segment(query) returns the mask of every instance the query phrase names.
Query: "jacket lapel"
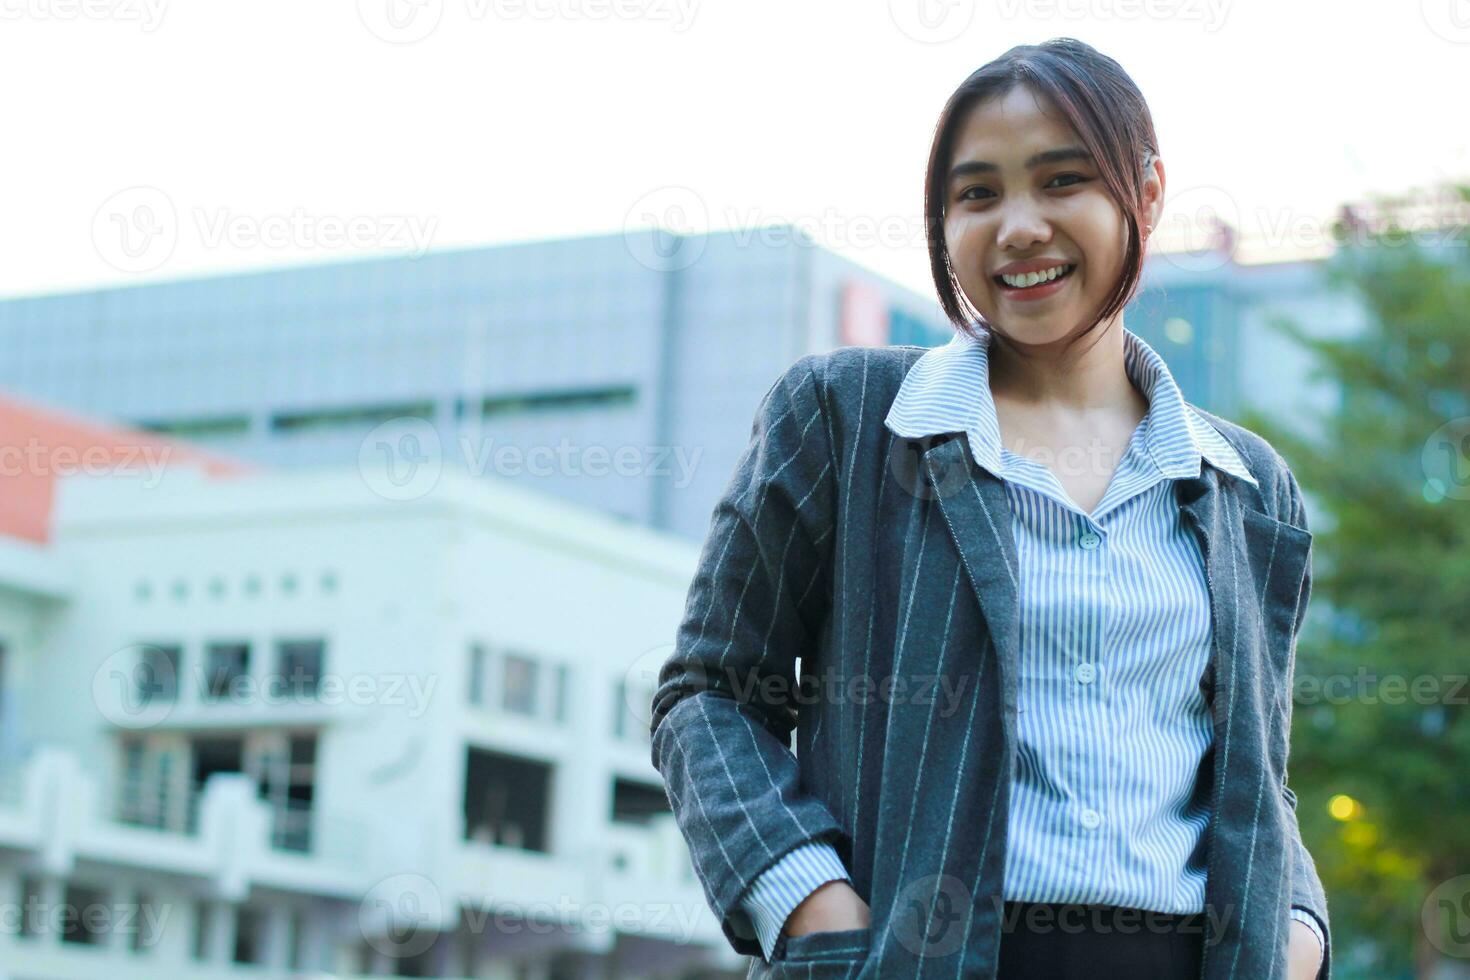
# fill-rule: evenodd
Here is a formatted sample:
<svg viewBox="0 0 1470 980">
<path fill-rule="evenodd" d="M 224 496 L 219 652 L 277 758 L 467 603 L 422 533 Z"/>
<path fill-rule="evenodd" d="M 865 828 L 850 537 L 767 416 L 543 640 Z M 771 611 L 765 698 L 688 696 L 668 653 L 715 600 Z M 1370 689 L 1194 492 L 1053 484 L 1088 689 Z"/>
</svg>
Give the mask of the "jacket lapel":
<svg viewBox="0 0 1470 980">
<path fill-rule="evenodd" d="M 994 644 L 1000 670 L 1007 737 L 1013 732 L 1018 687 L 1019 649 L 1019 558 L 1014 539 L 1011 510 L 1003 481 L 975 462 L 966 436 L 962 433 L 941 440 L 923 453 L 923 491 L 937 500 L 947 529 L 961 559 Z"/>
</svg>

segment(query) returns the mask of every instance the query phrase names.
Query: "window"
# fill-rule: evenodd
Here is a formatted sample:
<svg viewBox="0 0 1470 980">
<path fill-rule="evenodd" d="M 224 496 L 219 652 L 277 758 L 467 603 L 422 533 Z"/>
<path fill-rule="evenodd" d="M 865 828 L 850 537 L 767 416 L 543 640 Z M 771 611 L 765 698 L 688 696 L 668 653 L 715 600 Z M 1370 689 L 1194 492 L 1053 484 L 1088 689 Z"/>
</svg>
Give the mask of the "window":
<svg viewBox="0 0 1470 980">
<path fill-rule="evenodd" d="M 481 644 L 472 644 L 469 651 L 470 662 L 469 666 L 468 697 L 469 703 L 476 705 L 482 705 L 486 704 L 485 687 L 487 676 L 487 652 Z"/>
<path fill-rule="evenodd" d="M 515 654 L 505 654 L 503 669 L 503 681 L 502 706 L 507 711 L 529 716 L 536 716 L 537 688 L 537 669 L 539 665 L 535 660 Z"/>
<path fill-rule="evenodd" d="M 297 699 L 315 698 L 318 692 L 324 657 L 324 641 L 320 640 L 279 641 L 277 650 L 278 670 L 284 692 Z"/>
<path fill-rule="evenodd" d="M 434 405 L 432 401 L 411 402 L 353 406 L 338 408 L 276 413 L 270 420 L 271 429 L 276 432 L 304 432 L 367 428 L 402 417 L 420 418 L 432 421 L 434 414 Z"/>
<path fill-rule="evenodd" d="M 112 928 L 111 909 L 105 891 L 100 888 L 76 884 L 68 884 L 65 890 L 64 905 L 71 912 L 62 919 L 62 942 L 88 945 L 100 945 Z"/>
<path fill-rule="evenodd" d="M 273 821 L 271 843 L 275 849 L 309 853 L 313 848 L 313 832 L 317 742 L 315 734 L 295 734 L 271 733 L 257 738 L 255 746 L 258 757 L 251 768 L 257 779 L 258 797 L 271 805 Z"/>
<path fill-rule="evenodd" d="M 243 964 L 259 963 L 264 941 L 264 935 L 266 924 L 262 909 L 249 905 L 240 905 L 235 909 L 236 921 L 236 934 L 232 962 Z"/>
<path fill-rule="evenodd" d="M 649 725 L 646 719 L 653 697 L 653 690 L 646 684 L 637 684 L 630 687 L 625 680 L 619 680 L 614 690 L 615 700 L 613 707 L 613 733 L 618 739 L 635 740 L 644 743 L 650 741 Z"/>
<path fill-rule="evenodd" d="M 156 699 L 161 702 L 170 702 L 176 700 L 182 650 L 178 645 L 147 644 L 142 647 L 134 675 L 136 697 L 140 708 L 146 707 Z"/>
<path fill-rule="evenodd" d="M 186 418 L 169 420 L 146 420 L 135 423 L 136 427 L 147 431 L 185 439 L 204 439 L 212 437 L 246 435 L 249 431 L 249 418 L 245 416 L 221 416 L 217 417 Z"/>
<path fill-rule="evenodd" d="M 120 741 L 121 771 L 116 800 L 118 821 L 129 824 L 160 829 L 181 829 L 186 817 L 177 811 L 181 800 L 172 787 L 174 754 L 171 747 L 158 737 L 123 736 Z"/>
<path fill-rule="evenodd" d="M 548 850 L 548 829 L 552 767 L 540 761 L 468 747 L 464 789 L 464 827 L 466 840 L 543 852 Z"/>
<path fill-rule="evenodd" d="M 615 777 L 614 783 L 612 820 L 618 822 L 646 825 L 653 817 L 672 812 L 664 786 Z"/>
<path fill-rule="evenodd" d="M 636 398 L 636 389 L 631 386 L 612 386 L 607 387 L 571 390 L 530 392 L 512 395 L 486 397 L 482 400 L 481 411 L 486 416 L 498 416 L 556 411 L 593 409 L 634 405 Z"/>
<path fill-rule="evenodd" d="M 249 659 L 249 645 L 240 643 L 215 643 L 208 646 L 206 650 L 206 692 L 208 699 L 218 700 L 224 698 L 232 699 L 243 698 L 245 685 L 248 681 Z"/>
<path fill-rule="evenodd" d="M 209 901 L 200 898 L 192 903 L 194 913 L 192 945 L 192 954 L 194 959 L 203 961 L 206 957 L 208 948 L 209 920 L 211 912 Z"/>
<path fill-rule="evenodd" d="M 130 934 L 129 946 L 132 952 L 141 952 L 152 948 L 160 939 L 159 918 L 150 894 L 138 892 L 135 899 L 134 916 L 134 927 Z"/>
<path fill-rule="evenodd" d="M 20 900 L 19 933 L 20 938 L 32 938 L 40 935 L 47 926 L 44 914 L 45 909 L 41 892 L 41 884 L 39 878 L 31 875 L 23 875 L 19 883 Z"/>
</svg>

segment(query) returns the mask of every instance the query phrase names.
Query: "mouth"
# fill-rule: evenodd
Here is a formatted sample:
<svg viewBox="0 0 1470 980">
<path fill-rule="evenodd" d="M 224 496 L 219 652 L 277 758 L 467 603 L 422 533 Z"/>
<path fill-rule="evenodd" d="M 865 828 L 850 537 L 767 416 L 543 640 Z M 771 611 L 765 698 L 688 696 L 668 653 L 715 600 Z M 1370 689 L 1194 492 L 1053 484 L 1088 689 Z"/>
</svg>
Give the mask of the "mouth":
<svg viewBox="0 0 1470 980">
<path fill-rule="evenodd" d="M 1019 299 L 1039 298 L 1055 293 L 1077 268 L 1076 264 L 1066 264 L 1061 273 L 1048 280 L 1032 281 L 1030 277 L 1016 277 L 1028 282 L 1027 285 L 1012 285 L 999 275 L 991 276 L 992 280 L 999 289 L 1002 295 Z"/>
</svg>

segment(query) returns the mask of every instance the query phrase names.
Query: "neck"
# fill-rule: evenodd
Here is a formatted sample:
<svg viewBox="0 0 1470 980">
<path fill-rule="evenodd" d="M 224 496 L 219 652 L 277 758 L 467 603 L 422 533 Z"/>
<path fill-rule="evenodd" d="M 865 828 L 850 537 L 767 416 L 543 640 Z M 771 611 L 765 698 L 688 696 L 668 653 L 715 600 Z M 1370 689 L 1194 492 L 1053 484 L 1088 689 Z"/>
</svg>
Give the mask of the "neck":
<svg viewBox="0 0 1470 980">
<path fill-rule="evenodd" d="M 1032 408 L 1052 409 L 1066 414 L 1113 410 L 1137 413 L 1146 412 L 1147 400 L 1133 385 L 1125 370 L 1125 341 L 1122 322 L 1119 318 L 1074 343 L 1070 337 L 1042 344 L 1020 343 L 992 334 L 987 356 L 992 397 Z"/>
</svg>

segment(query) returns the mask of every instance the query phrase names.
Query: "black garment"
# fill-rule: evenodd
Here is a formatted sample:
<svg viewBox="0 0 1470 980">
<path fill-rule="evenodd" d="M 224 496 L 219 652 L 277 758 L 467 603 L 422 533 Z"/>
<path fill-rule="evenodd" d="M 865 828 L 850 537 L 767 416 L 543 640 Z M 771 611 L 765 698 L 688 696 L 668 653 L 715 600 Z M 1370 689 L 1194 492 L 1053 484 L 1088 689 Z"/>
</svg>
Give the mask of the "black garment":
<svg viewBox="0 0 1470 980">
<path fill-rule="evenodd" d="M 1004 908 L 997 980 L 1194 980 L 1200 976 L 1207 921 L 1204 914 L 1179 915 L 1102 905 L 1006 902 Z"/>
</svg>

